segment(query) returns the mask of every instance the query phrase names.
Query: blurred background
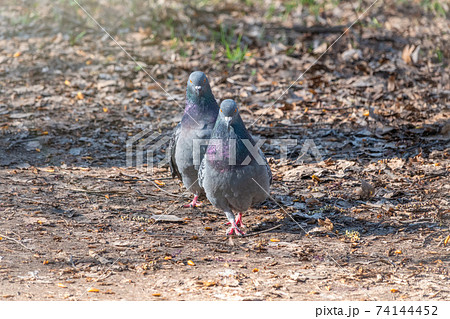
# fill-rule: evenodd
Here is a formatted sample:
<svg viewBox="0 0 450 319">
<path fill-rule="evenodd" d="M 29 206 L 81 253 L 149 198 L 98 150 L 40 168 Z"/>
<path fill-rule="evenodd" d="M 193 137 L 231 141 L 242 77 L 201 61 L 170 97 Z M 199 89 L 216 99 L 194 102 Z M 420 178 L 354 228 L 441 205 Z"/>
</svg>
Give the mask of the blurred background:
<svg viewBox="0 0 450 319">
<path fill-rule="evenodd" d="M 190 72 L 200 69 L 208 74 L 216 99 L 234 98 L 240 105 L 246 122 L 258 120 L 253 130 L 256 135 L 286 137 L 293 136 L 301 140 L 308 137 L 319 138 L 331 129 L 343 140 L 352 136 L 354 131 L 369 128 L 385 134 L 400 134 L 397 139 L 424 133 L 430 135 L 449 130 L 446 125 L 450 85 L 448 60 L 450 56 L 449 0 L 388 0 L 370 1 L 308 0 L 272 1 L 260 0 L 230 1 L 129 1 L 101 0 L 16 1 L 2 0 L 0 10 L 0 110 L 3 154 L 9 153 L 15 156 L 0 156 L 0 164 L 11 164 L 14 158 L 20 162 L 26 153 L 38 149 L 30 159 L 35 162 L 59 165 L 63 163 L 124 165 L 125 141 L 147 127 L 167 135 L 182 115 L 185 83 Z M 322 151 L 332 157 L 339 157 L 339 147 L 324 147 Z M 389 157 L 399 150 L 395 150 L 376 152 Z M 95 23 L 93 18 L 115 39 L 117 44 Z M 153 81 L 149 74 L 168 92 L 169 96 Z M 408 150 L 416 142 L 404 142 Z"/>
</svg>

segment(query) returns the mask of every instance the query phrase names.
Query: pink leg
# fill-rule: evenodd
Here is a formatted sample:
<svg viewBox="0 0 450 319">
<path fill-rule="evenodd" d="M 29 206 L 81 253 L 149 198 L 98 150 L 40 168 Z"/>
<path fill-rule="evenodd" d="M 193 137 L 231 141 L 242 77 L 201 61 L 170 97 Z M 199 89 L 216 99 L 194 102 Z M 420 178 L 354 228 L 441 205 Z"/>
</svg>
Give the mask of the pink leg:
<svg viewBox="0 0 450 319">
<path fill-rule="evenodd" d="M 240 236 L 245 235 L 245 233 L 239 229 L 236 219 L 233 213 L 229 210 L 227 211 L 225 211 L 225 213 L 229 222 L 227 223 L 232 226 L 227 230 L 227 235 L 236 235 Z M 241 221 L 242 217 L 242 215 L 240 218 Z M 242 225 L 242 220 L 241 223 Z"/>
<path fill-rule="evenodd" d="M 198 199 L 199 195 L 195 195 L 194 198 L 191 203 L 184 205 L 182 206 L 185 208 L 195 208 L 201 206 L 201 202 L 198 201 Z"/>
<path fill-rule="evenodd" d="M 246 227 L 243 225 L 242 218 L 242 214 L 240 213 L 239 212 L 236 218 L 236 225 L 239 227 Z"/>
<path fill-rule="evenodd" d="M 227 233 L 227 235 L 234 235 L 234 234 L 238 236 L 242 236 L 245 235 L 245 232 L 241 231 L 238 226 L 237 226 L 235 222 L 228 230 Z"/>
<path fill-rule="evenodd" d="M 242 221 L 242 214 L 240 213 L 238 213 L 237 218 L 236 216 L 235 222 L 238 227 L 245 227 L 245 226 Z M 231 225 L 231 222 L 228 222 L 227 225 Z"/>
</svg>

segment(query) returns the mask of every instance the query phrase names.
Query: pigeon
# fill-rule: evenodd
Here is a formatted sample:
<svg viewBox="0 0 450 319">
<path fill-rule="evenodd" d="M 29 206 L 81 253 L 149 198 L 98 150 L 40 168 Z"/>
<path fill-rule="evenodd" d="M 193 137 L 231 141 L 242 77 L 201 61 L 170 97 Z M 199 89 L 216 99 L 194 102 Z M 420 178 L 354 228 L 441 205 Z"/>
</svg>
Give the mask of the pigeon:
<svg viewBox="0 0 450 319">
<path fill-rule="evenodd" d="M 224 211 L 231 227 L 227 231 L 227 235 L 242 235 L 246 234 L 241 230 L 243 226 L 241 212 L 246 211 L 250 206 L 261 202 L 268 197 L 272 178 L 272 174 L 266 159 L 247 130 L 240 116 L 236 103 L 230 99 L 221 102 L 220 111 L 215 125 L 204 157 L 199 170 L 199 179 L 200 185 L 204 190 L 209 201 L 217 208 Z M 236 218 L 232 210 L 239 212 Z"/>
<path fill-rule="evenodd" d="M 190 74 L 187 84 L 186 97 L 186 103 L 184 113 L 180 123 L 176 126 L 169 145 L 169 150 L 170 158 L 169 162 L 173 178 L 179 177 L 187 189 L 194 194 L 194 198 L 191 202 L 183 207 L 194 207 L 201 206 L 197 199 L 204 193 L 198 182 L 198 169 L 200 165 L 219 111 L 219 107 L 212 93 L 207 76 L 202 72 L 196 71 Z"/>
</svg>

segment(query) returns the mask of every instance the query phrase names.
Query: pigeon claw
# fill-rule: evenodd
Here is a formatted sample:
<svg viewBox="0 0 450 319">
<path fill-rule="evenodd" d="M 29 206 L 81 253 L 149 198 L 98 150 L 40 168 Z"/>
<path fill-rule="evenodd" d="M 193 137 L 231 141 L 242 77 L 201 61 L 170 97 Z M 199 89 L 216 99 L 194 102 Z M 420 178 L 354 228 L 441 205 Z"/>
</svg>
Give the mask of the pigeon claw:
<svg viewBox="0 0 450 319">
<path fill-rule="evenodd" d="M 193 200 L 191 203 L 183 205 L 184 208 L 196 208 L 202 206 L 202 203 L 200 202 L 196 202 L 195 204 Z"/>
<path fill-rule="evenodd" d="M 234 235 L 241 236 L 245 235 L 245 232 L 241 231 L 238 226 L 237 226 L 235 222 L 232 226 L 232 227 L 229 228 L 227 232 L 227 235 Z"/>
<path fill-rule="evenodd" d="M 198 201 L 198 197 L 200 196 L 196 195 L 195 194 L 194 198 L 191 203 L 190 203 L 182 206 L 185 208 L 194 208 L 199 207 L 203 204 L 202 203 Z"/>
</svg>

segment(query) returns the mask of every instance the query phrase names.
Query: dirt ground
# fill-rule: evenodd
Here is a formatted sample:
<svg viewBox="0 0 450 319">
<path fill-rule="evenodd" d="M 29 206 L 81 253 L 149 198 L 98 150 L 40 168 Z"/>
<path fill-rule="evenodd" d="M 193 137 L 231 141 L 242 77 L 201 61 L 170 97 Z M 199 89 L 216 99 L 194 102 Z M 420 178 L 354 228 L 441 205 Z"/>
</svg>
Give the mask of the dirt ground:
<svg viewBox="0 0 450 319">
<path fill-rule="evenodd" d="M 118 1 L 78 1 L 118 42 L 113 41 L 73 2 L 59 2 L 51 6 L 45 1 L 3 1 L 0 10 L 0 300 L 449 300 L 450 231 L 449 178 L 450 23 L 448 1 L 431 1 L 431 7 L 420 1 L 379 1 L 335 43 L 339 36 L 373 2 L 327 1 L 298 2 L 274 1 L 167 2 L 163 5 L 136 0 L 125 6 Z M 216 99 L 235 98 L 245 122 L 254 136 L 268 139 L 262 148 L 270 163 L 274 177 L 270 198 L 244 214 L 247 237 L 226 237 L 225 215 L 203 199 L 203 206 L 194 210 L 179 207 L 191 198 L 178 180 L 171 179 L 168 167 L 135 167 L 126 161 L 126 142 L 139 134 L 139 141 L 157 132 L 159 139 L 168 138 L 183 113 L 185 83 L 190 72 L 198 69 L 208 74 Z M 288 148 L 288 159 L 280 159 L 280 148 L 272 139 L 293 139 L 298 145 Z M 164 159 L 167 142 L 154 151 L 156 160 Z M 168 96 L 149 76 L 161 83 Z M 282 94 L 305 71 L 303 77 Z M 132 60 L 116 43 L 128 51 Z"/>
</svg>

